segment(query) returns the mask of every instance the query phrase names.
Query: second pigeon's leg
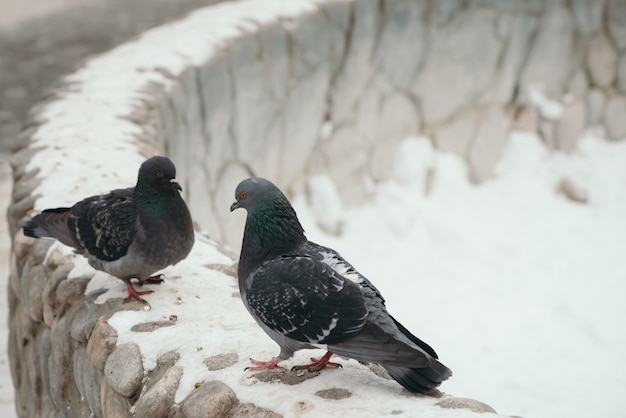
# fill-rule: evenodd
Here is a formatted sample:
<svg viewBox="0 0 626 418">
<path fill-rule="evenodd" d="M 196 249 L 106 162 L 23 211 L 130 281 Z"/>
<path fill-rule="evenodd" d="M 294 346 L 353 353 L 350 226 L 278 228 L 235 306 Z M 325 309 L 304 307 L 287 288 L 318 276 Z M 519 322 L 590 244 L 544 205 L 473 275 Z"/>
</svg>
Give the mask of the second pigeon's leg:
<svg viewBox="0 0 626 418">
<path fill-rule="evenodd" d="M 140 282 L 140 284 L 160 284 L 164 282 L 163 275 L 164 274 L 158 274 L 149 277 Z"/>
<path fill-rule="evenodd" d="M 274 369 L 278 369 L 286 371 L 284 367 L 277 365 L 282 361 L 279 357 L 275 357 L 270 360 L 265 362 L 252 359 L 249 359 L 253 365 L 246 368 L 245 371 L 256 371 Z"/>
<path fill-rule="evenodd" d="M 307 370 L 311 372 L 320 370 L 326 367 L 342 368 L 343 366 L 341 364 L 332 362 L 329 361 L 333 353 L 329 351 L 320 359 L 311 358 L 312 363 L 304 365 L 296 366 L 292 367 L 291 371 L 298 370 Z"/>
<path fill-rule="evenodd" d="M 133 299 L 145 304 L 149 304 L 145 300 L 140 296 L 149 294 L 154 292 L 152 290 L 142 291 L 136 291 L 132 285 L 130 279 L 124 279 L 125 284 L 126 282 L 127 287 L 128 295 L 124 302 L 128 302 Z"/>
</svg>

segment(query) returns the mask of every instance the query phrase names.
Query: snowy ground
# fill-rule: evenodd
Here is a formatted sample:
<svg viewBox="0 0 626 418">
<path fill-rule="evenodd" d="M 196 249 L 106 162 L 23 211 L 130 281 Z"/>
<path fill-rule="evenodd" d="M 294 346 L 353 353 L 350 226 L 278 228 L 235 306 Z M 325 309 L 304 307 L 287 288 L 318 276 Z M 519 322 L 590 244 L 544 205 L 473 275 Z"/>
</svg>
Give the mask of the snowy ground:
<svg viewBox="0 0 626 418">
<path fill-rule="evenodd" d="M 626 327 L 621 323 L 626 313 L 626 140 L 616 144 L 588 136 L 572 156 L 549 152 L 534 135 L 514 133 L 495 179 L 478 186 L 468 184 L 464 166 L 458 158 L 433 151 L 425 139 L 406 140 L 398 154 L 395 176 L 397 180 L 375 187 L 373 204 L 341 212 L 343 231 L 339 236 L 328 235 L 316 227 L 315 203 L 302 197 L 294 203 L 309 239 L 336 249 L 380 288 L 393 315 L 435 348 L 443 362 L 453 369 L 454 375 L 441 389 L 451 394 L 474 398 L 490 404 L 500 413 L 531 417 L 625 417 L 620 400 L 626 390 Z M 556 184 L 565 176 L 589 191 L 589 203 L 575 204 L 556 192 Z M 408 161 L 419 154 L 420 164 Z M 423 185 L 431 179 L 427 195 Z"/>
</svg>

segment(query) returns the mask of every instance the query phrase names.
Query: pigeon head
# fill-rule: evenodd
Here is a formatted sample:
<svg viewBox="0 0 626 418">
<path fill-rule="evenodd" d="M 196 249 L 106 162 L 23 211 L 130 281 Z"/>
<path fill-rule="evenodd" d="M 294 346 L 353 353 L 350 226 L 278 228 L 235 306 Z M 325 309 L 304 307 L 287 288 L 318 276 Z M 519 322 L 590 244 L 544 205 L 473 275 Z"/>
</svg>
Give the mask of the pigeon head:
<svg viewBox="0 0 626 418">
<path fill-rule="evenodd" d="M 176 168 L 169 158 L 161 156 L 154 156 L 143 163 L 140 168 L 138 176 L 137 187 L 166 192 L 178 192 L 182 191 L 182 188 L 176 180 Z"/>
<path fill-rule="evenodd" d="M 254 210 L 260 205 L 262 207 L 268 203 L 274 201 L 287 201 L 287 199 L 281 191 L 271 182 L 263 178 L 249 178 L 240 182 L 235 191 L 235 201 L 230 208 L 231 212 L 238 208 L 243 208 L 249 211 Z"/>
<path fill-rule="evenodd" d="M 244 180 L 237 186 L 235 194 L 235 202 L 230 206 L 231 211 L 240 208 L 246 209 L 247 216 L 242 249 L 242 253 L 255 259 L 261 259 L 266 256 L 279 254 L 306 241 L 303 229 L 291 204 L 281 190 L 268 180 L 261 178 L 249 178 Z"/>
</svg>

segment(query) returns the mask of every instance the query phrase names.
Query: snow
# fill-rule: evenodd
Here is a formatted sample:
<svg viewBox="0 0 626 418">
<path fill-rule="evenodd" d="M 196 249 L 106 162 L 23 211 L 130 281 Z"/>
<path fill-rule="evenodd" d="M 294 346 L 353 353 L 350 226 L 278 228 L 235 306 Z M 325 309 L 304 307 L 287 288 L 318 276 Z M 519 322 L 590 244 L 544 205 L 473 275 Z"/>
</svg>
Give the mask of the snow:
<svg viewBox="0 0 626 418">
<path fill-rule="evenodd" d="M 444 363 L 453 369 L 454 375 L 441 389 L 456 396 L 471 397 L 487 403 L 501 413 L 530 417 L 616 417 L 624 415 L 616 400 L 626 391 L 626 328 L 618 324 L 626 314 L 626 266 L 624 262 L 626 237 L 626 142 L 614 143 L 591 137 L 583 138 L 577 151 L 571 156 L 548 151 L 535 135 L 514 133 L 494 179 L 476 187 L 468 183 L 464 164 L 456 157 L 433 151 L 423 137 L 406 140 L 395 164 L 396 181 L 378 185 L 371 203 L 344 213 L 343 233 L 338 237 L 322 232 L 304 196 L 293 202 L 310 239 L 336 249 L 380 288 L 393 315 L 435 348 Z M 554 191 L 563 176 L 588 189 L 591 201 L 584 205 L 573 203 Z M 430 194 L 424 194 L 429 177 L 431 173 Z"/>
</svg>

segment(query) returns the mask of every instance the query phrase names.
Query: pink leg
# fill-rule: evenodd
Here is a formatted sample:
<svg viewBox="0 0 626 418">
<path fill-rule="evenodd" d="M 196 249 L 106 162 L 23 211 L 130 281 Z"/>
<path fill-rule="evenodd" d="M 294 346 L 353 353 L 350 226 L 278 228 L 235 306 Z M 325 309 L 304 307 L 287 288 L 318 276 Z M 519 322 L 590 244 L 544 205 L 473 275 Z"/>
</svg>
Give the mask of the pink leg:
<svg viewBox="0 0 626 418">
<path fill-rule="evenodd" d="M 126 281 L 125 282 L 127 286 L 128 295 L 124 302 L 128 302 L 133 299 L 143 303 L 147 304 L 149 303 L 140 296 L 149 294 L 154 292 L 152 290 L 144 291 L 136 291 L 130 282 L 130 280 Z"/>
<path fill-rule="evenodd" d="M 249 359 L 253 365 L 246 368 L 245 371 L 259 371 L 264 370 L 277 369 L 286 371 L 285 368 L 278 365 L 282 360 L 278 357 L 275 357 L 270 360 L 265 362 L 252 359 Z"/>
<path fill-rule="evenodd" d="M 141 282 L 140 280 L 140 284 L 160 284 L 164 281 L 163 276 L 162 274 L 156 274 L 158 275 L 154 275 L 147 278 Z"/>
<path fill-rule="evenodd" d="M 304 365 L 296 366 L 292 367 L 291 371 L 298 370 L 307 370 L 311 372 L 315 371 L 319 371 L 326 367 L 340 368 L 344 367 L 341 364 L 332 362 L 329 361 L 333 353 L 329 351 L 320 359 L 311 358 L 312 363 Z"/>
</svg>

